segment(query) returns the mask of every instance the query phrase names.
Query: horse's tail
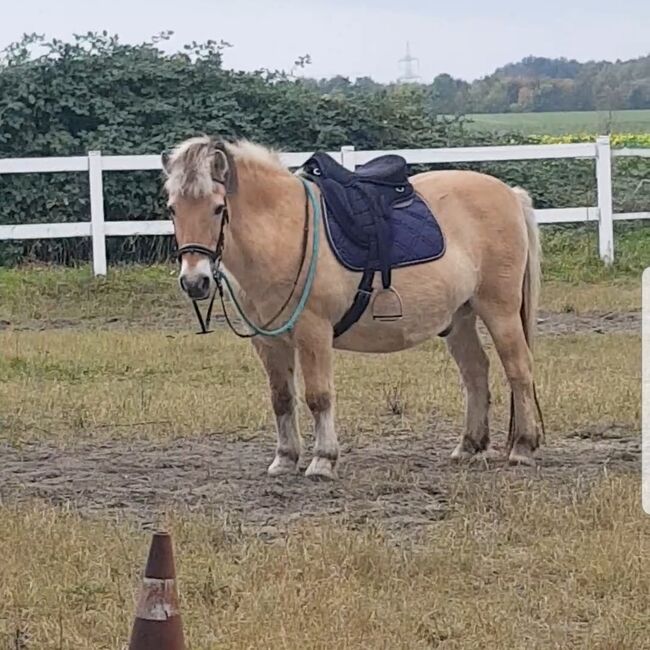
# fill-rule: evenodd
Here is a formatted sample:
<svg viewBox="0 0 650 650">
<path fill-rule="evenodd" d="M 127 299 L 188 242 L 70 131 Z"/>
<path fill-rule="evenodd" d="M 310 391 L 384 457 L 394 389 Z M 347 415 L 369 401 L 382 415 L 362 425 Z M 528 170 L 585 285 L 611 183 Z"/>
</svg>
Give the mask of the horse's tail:
<svg viewBox="0 0 650 650">
<path fill-rule="evenodd" d="M 518 199 L 524 214 L 528 238 L 527 259 L 523 280 L 522 295 L 522 302 L 520 311 L 525 337 L 529 347 L 532 350 L 537 323 L 537 314 L 539 301 L 541 274 L 541 248 L 538 227 L 535 216 L 532 201 L 528 193 L 520 187 L 514 187 L 513 190 Z"/>
<path fill-rule="evenodd" d="M 514 186 L 513 190 L 521 206 L 525 221 L 528 241 L 527 248 L 527 258 L 522 287 L 522 299 L 520 314 L 526 341 L 530 350 L 532 351 L 537 325 L 537 316 L 539 301 L 541 277 L 541 248 L 538 228 L 531 198 L 527 192 L 521 188 Z M 534 400 L 541 427 L 542 438 L 545 439 L 545 430 L 544 421 L 535 385 L 533 381 L 533 392 Z M 510 449 L 514 441 L 514 397 L 511 392 L 509 436 L 508 438 Z"/>
</svg>

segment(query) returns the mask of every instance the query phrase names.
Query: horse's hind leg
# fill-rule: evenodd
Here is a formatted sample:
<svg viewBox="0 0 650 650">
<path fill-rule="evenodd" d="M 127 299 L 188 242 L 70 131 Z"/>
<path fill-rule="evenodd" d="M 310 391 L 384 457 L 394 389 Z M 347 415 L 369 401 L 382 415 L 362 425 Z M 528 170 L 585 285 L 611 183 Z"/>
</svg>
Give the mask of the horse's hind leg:
<svg viewBox="0 0 650 650">
<path fill-rule="evenodd" d="M 489 383 L 489 361 L 479 338 L 476 327 L 476 314 L 468 304 L 461 308 L 454 317 L 451 331 L 446 338 L 448 349 L 458 366 L 465 389 L 466 403 L 465 429 L 460 441 L 452 453 L 452 458 L 458 460 L 467 459 L 482 451 L 486 450 L 489 444 L 489 406 L 490 402 Z"/>
<path fill-rule="evenodd" d="M 268 473 L 272 476 L 296 472 L 302 447 L 297 418 L 295 381 L 296 353 L 294 348 L 287 343 L 279 340 L 270 341 L 254 339 L 253 345 L 265 368 L 269 383 L 272 404 L 276 419 L 277 433 L 277 445 L 275 458 L 268 469 Z"/>
<path fill-rule="evenodd" d="M 524 329 L 519 311 L 504 314 L 494 309 L 480 313 L 493 339 L 511 388 L 514 410 L 512 426 L 508 441 L 509 461 L 514 464 L 536 465 L 533 455 L 539 444 L 539 434 L 536 423 L 532 365 L 532 355 L 524 333 Z"/>
</svg>

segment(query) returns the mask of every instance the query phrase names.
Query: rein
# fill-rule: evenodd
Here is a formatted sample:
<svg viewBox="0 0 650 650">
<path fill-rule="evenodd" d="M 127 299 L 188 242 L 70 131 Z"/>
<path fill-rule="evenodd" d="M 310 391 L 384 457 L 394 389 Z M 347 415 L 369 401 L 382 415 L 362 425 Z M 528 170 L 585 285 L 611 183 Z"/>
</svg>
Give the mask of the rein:
<svg viewBox="0 0 650 650">
<path fill-rule="evenodd" d="M 218 239 L 214 250 L 199 244 L 187 244 L 178 249 L 177 256 L 180 260 L 185 253 L 197 253 L 209 257 L 212 263 L 212 273 L 217 289 L 212 296 L 204 319 L 196 300 L 192 300 L 193 307 L 201 328 L 200 334 L 206 334 L 212 331 L 209 327 L 215 299 L 218 292 L 226 322 L 235 335 L 241 338 L 251 338 L 256 336 L 275 337 L 289 332 L 295 325 L 304 309 L 312 289 L 316 271 L 320 241 L 320 205 L 309 182 L 301 178 L 305 191 L 305 220 L 299 268 L 289 295 L 275 315 L 262 326 L 257 325 L 247 316 L 236 297 L 229 279 L 221 269 L 225 235 L 225 228 L 230 219 L 227 203 L 224 207 Z M 313 219 L 313 232 L 311 258 L 304 287 L 298 303 L 285 323 L 277 328 L 269 329 L 270 324 L 278 318 L 285 309 L 293 297 L 305 264 L 309 230 L 309 208 L 311 204 Z M 252 331 L 248 332 L 240 332 L 233 324 L 226 309 L 224 285 L 239 316 Z"/>
</svg>

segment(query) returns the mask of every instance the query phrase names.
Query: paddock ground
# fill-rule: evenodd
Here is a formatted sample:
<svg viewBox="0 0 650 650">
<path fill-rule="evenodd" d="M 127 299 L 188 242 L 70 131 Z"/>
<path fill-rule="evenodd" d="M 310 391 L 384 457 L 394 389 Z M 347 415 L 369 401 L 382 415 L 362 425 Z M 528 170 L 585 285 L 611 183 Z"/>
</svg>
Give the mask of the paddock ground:
<svg viewBox="0 0 650 650">
<path fill-rule="evenodd" d="M 273 455 L 274 434 L 263 373 L 249 347 L 219 328 L 209 337 L 195 336 L 192 315 L 177 294 L 172 269 L 120 269 L 103 281 L 90 278 L 87 270 L 33 269 L 0 272 L 5 298 L 0 308 L 0 512 L 3 524 L 0 528 L 0 649 L 125 648 L 151 530 L 166 526 L 174 536 L 186 635 L 190 648 L 649 648 L 650 524 L 640 505 L 640 276 L 545 281 L 537 353 L 537 380 L 548 433 L 538 469 L 511 468 L 502 461 L 508 397 L 500 367 L 491 345 L 494 458 L 457 466 L 448 457 L 462 427 L 463 402 L 456 371 L 441 340 L 387 357 L 337 354 L 338 420 L 343 453 L 338 482 L 314 482 L 301 476 L 270 480 L 264 472 Z M 307 415 L 302 418 L 308 464 L 311 439 Z"/>
</svg>

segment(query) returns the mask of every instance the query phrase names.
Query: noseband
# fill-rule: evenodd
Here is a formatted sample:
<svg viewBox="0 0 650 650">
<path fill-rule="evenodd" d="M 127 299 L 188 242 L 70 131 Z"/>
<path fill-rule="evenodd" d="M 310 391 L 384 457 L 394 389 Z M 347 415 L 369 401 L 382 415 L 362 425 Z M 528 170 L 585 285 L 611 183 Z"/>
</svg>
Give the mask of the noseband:
<svg viewBox="0 0 650 650">
<path fill-rule="evenodd" d="M 185 254 L 197 254 L 204 255 L 210 259 L 212 274 L 217 290 L 212 294 L 204 320 L 197 301 L 193 299 L 192 304 L 202 331 L 196 334 L 206 334 L 214 330 L 209 329 L 215 299 L 218 292 L 226 324 L 239 338 L 251 338 L 257 335 L 270 336 L 277 336 L 291 330 L 303 309 L 309 295 L 314 278 L 319 247 L 319 206 L 307 181 L 302 179 L 305 192 L 305 215 L 299 267 L 290 294 L 273 317 L 260 327 L 250 321 L 235 298 L 230 282 L 221 269 L 226 227 L 230 220 L 228 205 L 229 185 L 227 176 L 223 179 L 212 179 L 225 187 L 225 200 L 217 242 L 215 250 L 198 243 L 190 243 L 178 248 L 176 258 L 180 261 Z M 291 317 L 280 327 L 273 330 L 267 329 L 282 313 L 293 298 L 306 261 L 309 232 L 309 210 L 310 200 L 312 204 L 314 224 L 312 259 L 301 298 Z M 252 331 L 248 332 L 239 332 L 230 319 L 225 303 L 224 281 L 240 316 Z"/>
</svg>

